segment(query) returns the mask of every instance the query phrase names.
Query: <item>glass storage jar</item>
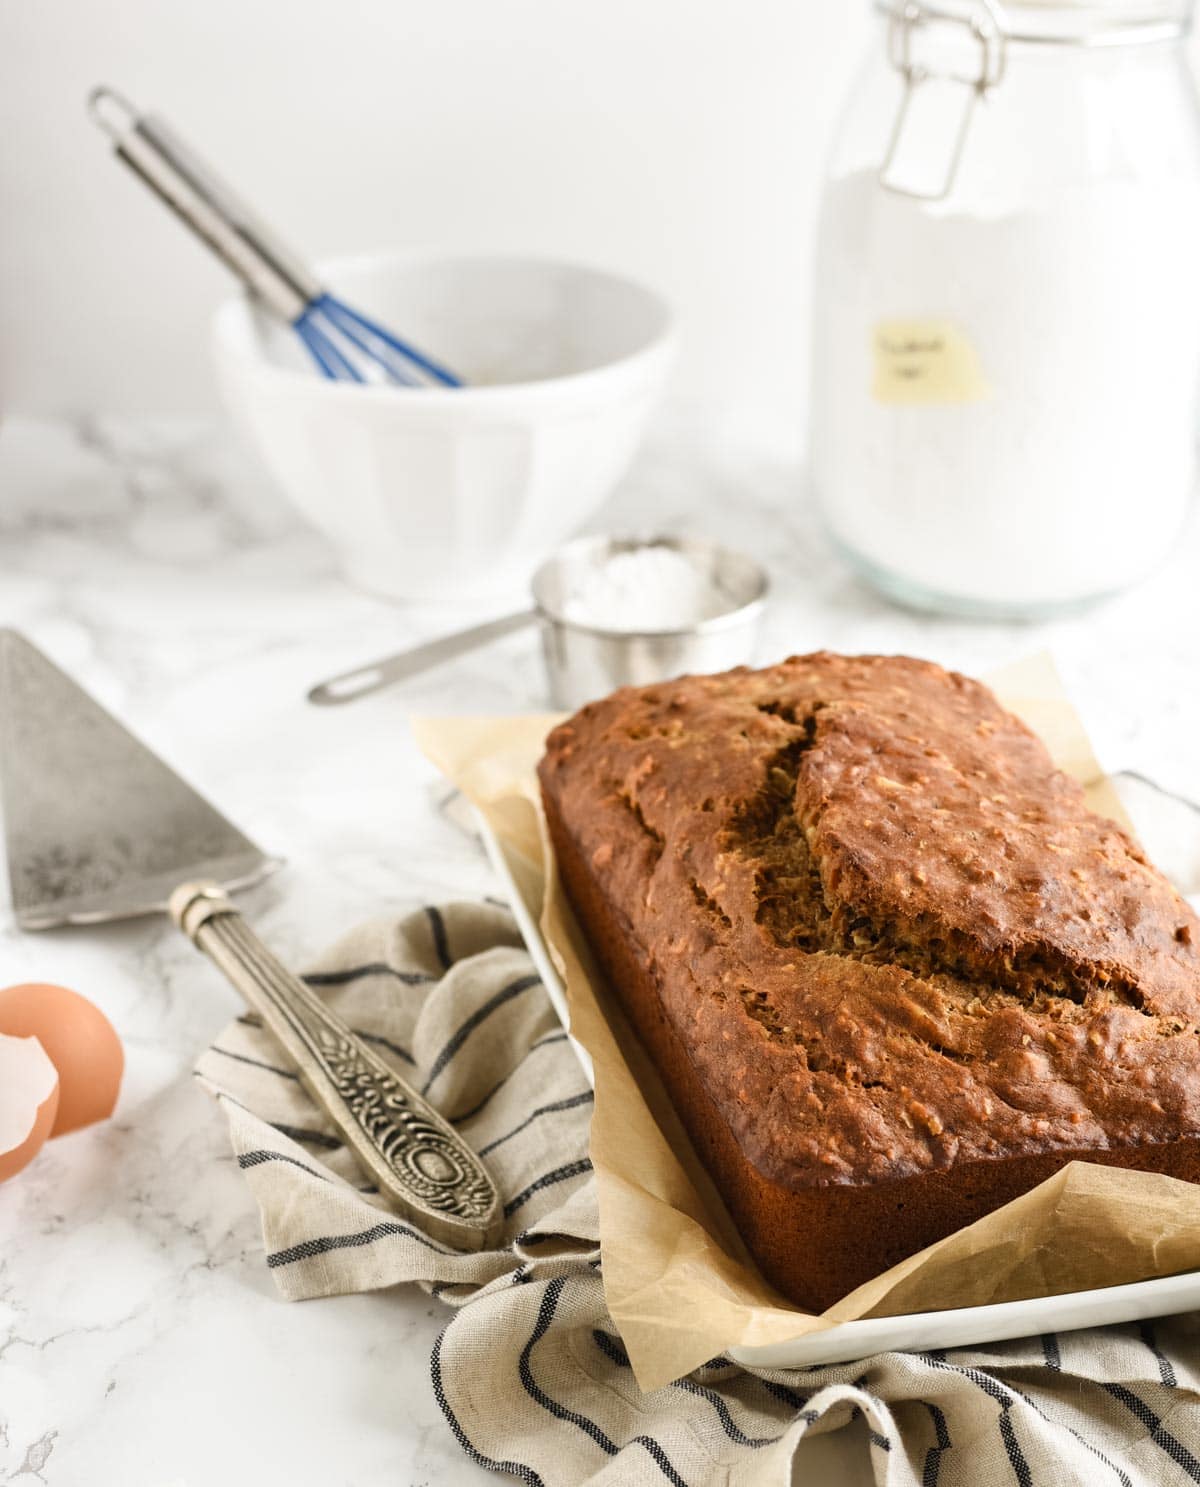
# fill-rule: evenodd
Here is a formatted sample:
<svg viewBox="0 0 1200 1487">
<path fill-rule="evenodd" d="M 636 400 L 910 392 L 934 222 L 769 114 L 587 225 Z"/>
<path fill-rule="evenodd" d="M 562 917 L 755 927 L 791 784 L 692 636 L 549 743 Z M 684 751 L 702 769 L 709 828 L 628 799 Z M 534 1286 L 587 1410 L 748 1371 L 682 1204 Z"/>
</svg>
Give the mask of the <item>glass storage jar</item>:
<svg viewBox="0 0 1200 1487">
<path fill-rule="evenodd" d="M 877 586 L 904 602 L 962 613 L 1027 617 L 1073 608 L 1131 585 L 1163 559 L 1185 520 L 1195 477 L 1197 395 L 1200 390 L 1200 128 L 1183 46 L 1191 5 L 1177 0 L 1021 0 L 897 0 L 881 10 L 879 32 L 836 137 L 820 215 L 814 319 L 811 449 L 814 487 L 836 546 Z"/>
</svg>

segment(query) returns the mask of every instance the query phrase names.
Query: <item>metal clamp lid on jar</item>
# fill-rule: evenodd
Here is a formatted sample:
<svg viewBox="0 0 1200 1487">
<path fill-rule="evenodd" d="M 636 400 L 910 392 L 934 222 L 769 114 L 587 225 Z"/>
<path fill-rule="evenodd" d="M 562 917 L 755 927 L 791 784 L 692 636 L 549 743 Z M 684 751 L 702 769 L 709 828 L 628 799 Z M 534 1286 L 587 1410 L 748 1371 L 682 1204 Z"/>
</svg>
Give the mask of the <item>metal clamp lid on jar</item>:
<svg viewBox="0 0 1200 1487">
<path fill-rule="evenodd" d="M 887 57 L 903 79 L 903 91 L 878 173 L 879 183 L 892 192 L 919 200 L 940 201 L 949 196 L 958 174 L 975 106 L 1004 79 L 1009 43 L 1087 47 L 1113 47 L 1175 41 L 1189 30 L 1190 6 L 1181 7 L 1177 0 L 1167 0 L 1158 8 L 1165 14 L 1144 19 L 1110 16 L 1106 28 L 1068 31 L 1014 24 L 1013 13 L 996 0 L 974 0 L 973 6 L 954 9 L 922 0 L 907 0 L 899 6 L 879 0 L 875 7 L 887 20 Z M 959 90 L 956 122 L 949 132 L 947 157 L 942 170 L 932 172 L 923 184 L 904 180 L 906 140 L 925 84 L 932 84 Z M 918 40 L 931 24 L 964 27 L 978 57 L 977 64 L 969 73 L 938 67 L 922 54 Z M 1089 17 L 1096 22 L 1105 19 L 1097 6 Z"/>
</svg>

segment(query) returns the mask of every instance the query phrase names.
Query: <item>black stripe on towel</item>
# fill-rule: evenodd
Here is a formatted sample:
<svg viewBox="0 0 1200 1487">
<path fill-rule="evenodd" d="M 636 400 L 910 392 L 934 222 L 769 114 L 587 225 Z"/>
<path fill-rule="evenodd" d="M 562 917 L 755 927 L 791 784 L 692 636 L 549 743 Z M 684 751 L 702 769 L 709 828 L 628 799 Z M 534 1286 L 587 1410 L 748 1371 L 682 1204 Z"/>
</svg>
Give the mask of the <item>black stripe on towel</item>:
<svg viewBox="0 0 1200 1487">
<path fill-rule="evenodd" d="M 528 1052 L 532 1052 L 549 1045 L 567 1041 L 568 1033 L 564 1030 L 552 1033 L 544 1037 L 530 1046 Z"/>
<path fill-rule="evenodd" d="M 271 1162 L 280 1162 L 292 1165 L 324 1182 L 330 1183 L 337 1181 L 331 1174 L 318 1171 L 288 1154 L 272 1150 L 260 1149 L 239 1154 L 237 1160 L 240 1168 L 245 1169 Z M 358 1186 L 350 1185 L 354 1191 L 363 1195 L 378 1194 L 379 1188 L 373 1184 Z"/>
<path fill-rule="evenodd" d="M 949 1434 L 944 1413 L 939 1407 L 927 1401 L 921 1401 L 929 1413 L 934 1427 L 936 1443 L 927 1450 L 922 1475 L 922 1487 L 937 1487 L 938 1479 L 940 1474 L 942 1453 L 952 1447 L 952 1441 Z"/>
<path fill-rule="evenodd" d="M 358 1037 L 367 1043 L 385 1048 L 411 1066 L 415 1066 L 415 1060 L 412 1054 L 400 1045 L 381 1035 L 368 1032 L 357 1028 L 352 1030 Z"/>
<path fill-rule="evenodd" d="M 490 1101 L 510 1080 L 530 1054 L 548 1045 L 566 1041 L 567 1035 L 564 1031 L 548 1036 L 531 1045 L 522 1056 L 513 1070 L 498 1081 L 477 1104 L 464 1113 L 451 1117 L 453 1124 L 462 1124 L 478 1115 Z"/>
<path fill-rule="evenodd" d="M 240 1169 L 247 1169 L 270 1162 L 282 1162 L 296 1167 L 307 1174 L 326 1182 L 330 1180 L 327 1174 L 322 1173 L 286 1153 L 259 1149 L 238 1154 L 237 1162 Z"/>
<path fill-rule="evenodd" d="M 500 1007 L 531 988 L 540 985 L 540 977 L 534 972 L 510 983 L 495 994 L 464 1021 L 443 1047 L 432 1063 L 429 1074 L 420 1093 L 426 1094 L 436 1079 L 472 1033 L 477 1028 Z"/>
<path fill-rule="evenodd" d="M 1143 1342 L 1155 1357 L 1158 1367 L 1161 1381 L 1166 1387 L 1174 1389 L 1178 1387 L 1177 1377 L 1173 1365 L 1158 1346 L 1153 1328 L 1150 1322 L 1144 1321 L 1139 1324 L 1139 1331 Z"/>
<path fill-rule="evenodd" d="M 641 1445 L 647 1452 L 668 1481 L 675 1487 L 689 1487 L 686 1482 L 673 1467 L 659 1443 L 651 1437 L 642 1435 L 633 1438 L 630 1444 Z"/>
<path fill-rule="evenodd" d="M 1069 1425 L 1054 1420 L 1043 1410 L 1036 1403 L 1032 1398 L 1013 1386 L 1013 1390 L 1023 1401 L 1027 1405 L 1053 1428 L 1065 1428 L 1075 1440 L 1112 1471 L 1123 1487 L 1133 1487 L 1133 1482 L 1129 1475 L 1090 1441 Z"/>
<path fill-rule="evenodd" d="M 855 1405 L 851 1415 L 861 1415 L 867 1427 L 870 1443 L 880 1449 L 891 1452 L 892 1444 L 889 1438 L 870 1426 L 862 1406 Z M 878 1406 L 881 1411 L 886 1411 L 885 1404 L 866 1387 L 869 1375 L 865 1373 L 852 1381 L 852 1386 L 866 1395 L 873 1405 Z"/>
<path fill-rule="evenodd" d="M 1125 1386 L 1114 1383 L 1103 1383 L 1099 1386 L 1121 1403 L 1146 1427 L 1148 1438 L 1176 1463 L 1193 1481 L 1200 1482 L 1200 1462 L 1179 1440 L 1164 1429 L 1161 1418 L 1144 1401 Z"/>
<path fill-rule="evenodd" d="M 595 1097 L 590 1089 L 582 1093 L 537 1108 L 523 1121 L 506 1134 L 492 1141 L 480 1149 L 477 1154 L 482 1158 L 524 1130 L 542 1115 L 573 1109 L 593 1101 Z"/>
<path fill-rule="evenodd" d="M 774 1443 L 781 1438 L 782 1432 L 767 1437 L 749 1437 L 737 1425 L 724 1398 L 711 1388 L 703 1386 L 690 1379 L 680 1379 L 673 1383 L 673 1387 L 703 1399 L 712 1406 L 725 1434 L 736 1444 L 756 1448 Z M 592 1329 L 593 1341 L 609 1361 L 624 1369 L 631 1367 L 627 1353 L 621 1340 L 599 1329 Z M 807 1403 L 807 1399 L 787 1389 L 791 1403 Z"/>
<path fill-rule="evenodd" d="M 620 1339 L 609 1334 L 598 1328 L 593 1328 L 592 1333 L 593 1342 L 610 1362 L 624 1369 L 629 1369 L 631 1365 L 626 1351 Z"/>
<path fill-rule="evenodd" d="M 345 1143 L 323 1132 L 301 1128 L 278 1122 L 266 1122 L 271 1128 L 290 1139 L 299 1142 L 305 1142 L 331 1150 L 340 1149 Z M 258 1119 L 262 1118 L 225 1090 L 218 1092 L 218 1099 L 229 1103 Z"/>
<path fill-rule="evenodd" d="M 1041 1335 L 1041 1342 L 1045 1364 L 1051 1370 L 1057 1372 L 1061 1371 L 1061 1358 L 1057 1335 L 1053 1333 Z"/>
<path fill-rule="evenodd" d="M 774 1397 L 794 1409 L 798 1409 L 807 1403 L 808 1397 L 782 1384 L 759 1377 L 758 1382 L 764 1389 Z"/>
<path fill-rule="evenodd" d="M 549 1281 L 543 1295 L 534 1329 L 519 1358 L 519 1375 L 523 1386 L 530 1397 L 556 1419 L 576 1425 L 610 1456 L 618 1455 L 618 1448 L 594 1421 L 552 1399 L 537 1385 L 532 1373 L 530 1361 L 534 1348 L 548 1330 L 556 1309 L 559 1297 L 566 1283 L 566 1277 L 557 1277 Z"/>
<path fill-rule="evenodd" d="M 1012 1466 L 1020 1487 L 1033 1487 L 1033 1479 L 1028 1464 L 1017 1442 L 1010 1414 L 1009 1408 L 1003 1408 L 999 1420 L 999 1430 L 1006 1453 Z"/>
<path fill-rule="evenodd" d="M 441 1367 L 441 1351 L 447 1328 L 443 1330 L 436 1339 L 431 1358 L 431 1378 L 435 1398 L 461 1449 L 476 1463 L 494 1472 L 505 1473 L 517 1477 L 531 1487 L 545 1487 L 543 1479 L 529 1466 L 521 1463 L 497 1460 L 487 1456 L 476 1448 L 467 1435 L 448 1402 L 443 1383 Z"/>
<path fill-rule="evenodd" d="M 300 977 L 306 984 L 314 988 L 342 986 L 367 977 L 382 976 L 390 977 L 407 986 L 415 986 L 431 984 L 439 979 L 427 973 L 400 970 L 384 962 L 374 962 L 334 971 L 309 973 Z"/>
<path fill-rule="evenodd" d="M 1014 1394 L 985 1372 L 963 1365 L 952 1364 L 935 1353 L 928 1353 L 923 1355 L 932 1366 L 947 1369 L 965 1377 L 1002 1406 L 997 1424 L 1006 1455 L 1020 1487 L 1033 1487 L 1034 1481 L 1031 1470 L 1017 1440 L 1011 1418 L 1011 1411 L 1015 1401 Z"/>
<path fill-rule="evenodd" d="M 425 910 L 430 926 L 435 952 L 443 970 L 449 970 L 453 963 L 449 948 L 445 922 L 440 910 L 433 906 L 427 906 Z"/>
<path fill-rule="evenodd" d="M 299 1075 L 294 1071 L 285 1069 L 245 1055 L 214 1045 L 209 1050 L 225 1057 L 266 1071 L 291 1081 L 298 1081 Z"/>
<path fill-rule="evenodd" d="M 509 1218 L 533 1196 L 544 1189 L 592 1170 L 590 1159 L 584 1158 L 567 1164 L 548 1173 L 539 1178 L 506 1203 L 504 1207 L 504 1217 Z"/>
<path fill-rule="evenodd" d="M 269 1123 L 274 1130 L 299 1143 L 308 1143 L 331 1151 L 340 1149 L 344 1144 L 341 1140 L 324 1132 L 296 1127 L 281 1123 Z"/>
<path fill-rule="evenodd" d="M 725 1434 L 736 1444 L 752 1448 L 758 1448 L 777 1442 L 782 1433 L 761 1437 L 748 1436 L 736 1425 L 726 1402 L 716 1391 L 688 1379 L 676 1380 L 673 1387 L 703 1399 L 711 1405 Z"/>
<path fill-rule="evenodd" d="M 378 1239 L 399 1236 L 413 1239 L 428 1248 L 442 1254 L 452 1254 L 456 1252 L 436 1243 L 409 1226 L 392 1221 L 377 1224 L 366 1230 L 344 1236 L 327 1236 L 303 1241 L 286 1249 L 267 1254 L 267 1263 L 270 1268 L 277 1268 L 344 1248 L 360 1247 L 373 1243 Z"/>
<path fill-rule="evenodd" d="M 530 1361 L 534 1349 L 549 1327 L 568 1277 L 556 1277 L 547 1283 L 533 1331 L 519 1358 L 519 1375 L 523 1386 L 531 1398 L 556 1419 L 574 1425 L 586 1434 L 609 1456 L 618 1456 L 620 1448 L 610 1439 L 596 1422 L 554 1400 L 539 1387 L 533 1376 Z M 637 1436 L 629 1442 L 643 1447 L 673 1487 L 687 1487 L 687 1483 L 673 1467 L 659 1443 L 649 1436 Z"/>
</svg>

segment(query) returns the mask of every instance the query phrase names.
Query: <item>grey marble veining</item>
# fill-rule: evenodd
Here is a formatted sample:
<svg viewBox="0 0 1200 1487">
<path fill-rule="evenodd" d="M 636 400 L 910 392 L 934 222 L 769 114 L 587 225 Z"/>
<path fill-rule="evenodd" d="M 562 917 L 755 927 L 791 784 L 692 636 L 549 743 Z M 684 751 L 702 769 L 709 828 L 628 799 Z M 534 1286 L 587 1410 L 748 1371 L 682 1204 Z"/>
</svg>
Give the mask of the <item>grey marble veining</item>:
<svg viewBox="0 0 1200 1487">
<path fill-rule="evenodd" d="M 22 1176 L 0 1188 L 0 1481 L 164 1487 L 177 1483 L 466 1483 L 493 1479 L 463 1458 L 444 1426 L 428 1385 L 428 1354 L 444 1313 L 416 1290 L 290 1306 L 275 1299 L 250 1201 L 231 1161 L 218 1114 L 189 1078 L 193 1056 L 238 1008 L 234 994 L 164 921 L 22 937 L 0 909 L 0 984 L 39 978 L 71 984 L 104 1006 L 123 1034 L 129 1062 L 115 1120 L 51 1144 Z M 535 636 L 519 635 L 395 691 L 344 709 L 312 710 L 303 699 L 312 681 L 492 610 L 390 605 L 348 589 L 326 547 L 300 524 L 221 432 L 194 427 L 15 421 L 0 428 L 0 623 L 18 625 L 266 848 L 288 858 L 288 869 L 244 900 L 261 933 L 296 964 L 356 919 L 427 900 L 480 895 L 494 888 L 483 856 L 434 806 L 434 773 L 415 751 L 405 724 L 409 713 L 509 711 L 545 707 Z M 747 549 L 769 564 L 775 587 L 762 658 L 815 648 L 910 651 L 977 672 L 1050 646 L 1107 766 L 1132 767 L 1184 793 L 1199 796 L 1200 538 L 1194 528 L 1153 582 L 1093 615 L 1047 626 L 964 625 L 906 614 L 877 599 L 833 562 L 807 506 L 799 473 L 681 422 L 663 428 L 599 525 L 703 532 Z M 853 1437 L 817 1449 L 852 1473 Z"/>
</svg>

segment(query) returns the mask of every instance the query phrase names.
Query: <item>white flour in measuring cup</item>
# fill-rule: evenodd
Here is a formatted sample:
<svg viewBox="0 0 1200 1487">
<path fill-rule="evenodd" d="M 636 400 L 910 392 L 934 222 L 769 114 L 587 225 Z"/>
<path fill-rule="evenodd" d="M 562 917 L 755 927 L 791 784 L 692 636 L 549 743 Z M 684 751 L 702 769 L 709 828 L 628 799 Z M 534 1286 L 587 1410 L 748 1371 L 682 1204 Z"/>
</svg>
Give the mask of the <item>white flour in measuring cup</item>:
<svg viewBox="0 0 1200 1487">
<path fill-rule="evenodd" d="M 615 632 L 662 633 L 690 629 L 729 610 L 729 601 L 708 575 L 684 553 L 658 543 L 612 553 L 573 576 L 573 583 L 562 603 L 562 617 L 575 625 Z"/>
</svg>

